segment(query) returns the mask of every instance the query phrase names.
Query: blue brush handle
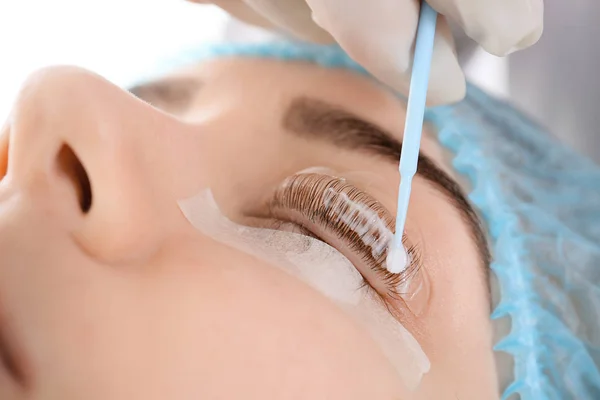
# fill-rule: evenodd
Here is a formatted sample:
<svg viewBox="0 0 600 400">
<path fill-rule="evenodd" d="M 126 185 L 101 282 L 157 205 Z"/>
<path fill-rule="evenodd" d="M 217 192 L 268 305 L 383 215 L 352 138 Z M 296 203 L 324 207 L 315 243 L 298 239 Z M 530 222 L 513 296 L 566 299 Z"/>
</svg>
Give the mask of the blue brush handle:
<svg viewBox="0 0 600 400">
<path fill-rule="evenodd" d="M 416 38 L 415 52 L 408 101 L 403 143 L 399 167 L 401 179 L 399 191 L 396 220 L 396 232 L 393 245 L 399 249 L 402 245 L 402 237 L 406 220 L 411 190 L 412 180 L 416 172 L 426 103 L 426 98 L 432 59 L 437 18 L 437 12 L 426 3 L 422 2 Z"/>
</svg>

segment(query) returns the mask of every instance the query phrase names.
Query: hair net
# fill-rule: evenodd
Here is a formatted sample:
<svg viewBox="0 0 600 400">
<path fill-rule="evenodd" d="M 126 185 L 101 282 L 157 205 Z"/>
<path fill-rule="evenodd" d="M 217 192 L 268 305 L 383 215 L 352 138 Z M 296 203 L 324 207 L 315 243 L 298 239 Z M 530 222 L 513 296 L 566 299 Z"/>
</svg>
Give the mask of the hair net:
<svg viewBox="0 0 600 400">
<path fill-rule="evenodd" d="M 428 110 L 426 118 L 437 127 L 440 142 L 454 153 L 453 166 L 460 173 L 469 178 L 473 189 L 469 197 L 483 215 L 488 225 L 494 259 L 492 267 L 500 287 L 500 301 L 490 318 L 497 319 L 508 316 L 511 321 L 511 332 L 496 344 L 495 351 L 510 353 L 514 361 L 514 379 L 505 390 L 503 398 L 508 398 L 517 393 L 525 400 L 566 399 L 600 399 L 600 210 L 600 168 L 555 139 L 508 104 L 494 99 L 475 87 L 469 85 L 466 99 L 458 104 Z M 188 51 L 159 65 L 152 75 L 158 75 L 179 66 L 217 57 L 240 56 L 311 62 L 327 67 L 351 69 L 362 74 L 368 74 L 336 46 L 324 46 L 293 42 L 274 42 L 254 44 L 225 44 Z"/>
</svg>

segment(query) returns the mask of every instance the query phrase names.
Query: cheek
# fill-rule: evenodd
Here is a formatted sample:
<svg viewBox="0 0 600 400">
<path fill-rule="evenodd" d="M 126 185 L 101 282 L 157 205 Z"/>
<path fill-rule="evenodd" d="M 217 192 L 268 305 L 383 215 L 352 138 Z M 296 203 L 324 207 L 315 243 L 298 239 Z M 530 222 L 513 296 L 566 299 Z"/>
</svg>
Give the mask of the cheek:
<svg viewBox="0 0 600 400">
<path fill-rule="evenodd" d="M 53 334 L 43 340 L 50 350 L 45 358 L 44 387 L 62 398 L 104 399 L 109 398 L 242 398 L 255 399 L 282 398 L 326 398 L 363 399 L 368 398 L 397 398 L 401 389 L 394 371 L 372 341 L 340 310 L 319 294 L 285 273 L 245 255 L 220 246 L 201 247 L 202 257 L 198 257 L 198 250 L 188 251 L 181 248 L 132 273 L 106 274 L 120 278 L 95 277 L 96 284 L 85 292 L 77 291 L 61 300 L 62 317 L 44 332 Z"/>
<path fill-rule="evenodd" d="M 244 257 L 225 267 L 212 266 L 173 278 L 162 279 L 161 289 L 152 288 L 154 314 L 161 320 L 152 334 L 152 351 L 164 373 L 176 378 L 182 386 L 204 398 L 222 397 L 237 398 L 243 394 L 247 398 L 291 398 L 302 392 L 304 398 L 370 398 L 374 390 L 387 398 L 398 391 L 396 379 L 387 362 L 370 340 L 340 311 L 321 296 L 286 274 L 269 266 Z"/>
</svg>

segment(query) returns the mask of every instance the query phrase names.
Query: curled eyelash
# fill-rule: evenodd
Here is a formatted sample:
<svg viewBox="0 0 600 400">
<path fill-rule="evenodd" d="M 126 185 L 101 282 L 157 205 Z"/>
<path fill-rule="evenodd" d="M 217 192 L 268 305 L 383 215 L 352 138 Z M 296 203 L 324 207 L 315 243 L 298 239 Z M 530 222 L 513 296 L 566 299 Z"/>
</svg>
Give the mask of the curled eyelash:
<svg viewBox="0 0 600 400">
<path fill-rule="evenodd" d="M 409 265 L 403 273 L 398 274 L 392 273 L 385 268 L 384 264 L 380 264 L 374 270 L 382 281 L 389 287 L 393 287 L 395 289 L 389 291 L 387 295 L 396 300 L 402 300 L 402 296 L 408 294 L 408 289 L 402 291 L 400 288 L 404 287 L 406 283 L 412 281 L 415 275 L 417 275 L 422 265 L 422 257 L 419 248 L 415 245 L 407 245 L 403 237 L 404 246 L 409 258 Z"/>
<path fill-rule="evenodd" d="M 390 273 L 385 266 L 385 261 L 393 239 L 394 219 L 384 206 L 373 197 L 341 179 L 322 174 L 308 173 L 295 175 L 287 179 L 277 191 L 268 205 L 270 215 L 276 218 L 286 219 L 302 228 L 318 239 L 335 246 L 330 240 L 323 240 L 323 236 L 333 235 L 337 238 L 374 273 L 376 279 L 369 279 L 363 272 L 364 283 L 381 295 L 400 300 L 404 294 L 401 289 L 418 273 L 421 266 L 421 256 L 417 246 L 409 244 L 406 235 L 402 238 L 410 260 L 409 265 L 401 274 Z M 381 293 L 378 287 L 384 287 L 385 293 Z"/>
</svg>

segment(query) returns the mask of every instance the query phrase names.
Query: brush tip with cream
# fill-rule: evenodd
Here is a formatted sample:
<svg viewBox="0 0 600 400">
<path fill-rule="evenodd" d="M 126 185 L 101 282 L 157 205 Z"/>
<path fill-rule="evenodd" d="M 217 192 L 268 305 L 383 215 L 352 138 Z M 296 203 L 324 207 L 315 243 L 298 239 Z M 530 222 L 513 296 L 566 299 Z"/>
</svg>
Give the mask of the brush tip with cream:
<svg viewBox="0 0 600 400">
<path fill-rule="evenodd" d="M 403 246 L 398 247 L 392 246 L 389 251 L 386 260 L 386 266 L 387 270 L 391 273 L 398 274 L 402 272 L 407 268 L 409 259 L 408 255 L 406 251 Z"/>
</svg>

